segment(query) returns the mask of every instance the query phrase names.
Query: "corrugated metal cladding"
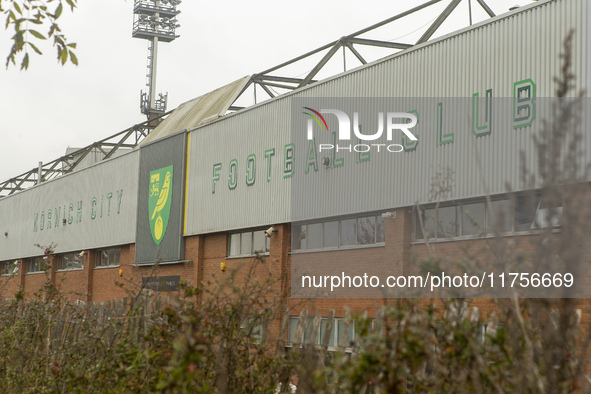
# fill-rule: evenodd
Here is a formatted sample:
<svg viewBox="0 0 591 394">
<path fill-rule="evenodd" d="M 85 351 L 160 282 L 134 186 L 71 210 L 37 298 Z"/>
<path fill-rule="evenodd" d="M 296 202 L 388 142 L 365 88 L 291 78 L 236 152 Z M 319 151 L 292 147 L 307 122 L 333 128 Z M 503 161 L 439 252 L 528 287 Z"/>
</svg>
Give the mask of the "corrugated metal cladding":
<svg viewBox="0 0 591 394">
<path fill-rule="evenodd" d="M 472 98 L 423 98 L 403 101 L 412 105 L 404 109 L 416 109 L 420 116 L 419 125 L 412 129 L 419 139 L 416 150 L 404 152 L 386 152 L 387 144 L 401 144 L 390 148 L 395 151 L 401 149 L 403 132 L 395 131 L 393 141 L 388 142 L 384 136 L 376 141 L 358 142 L 368 144 L 383 144 L 379 153 L 374 146 L 370 151 L 369 157 L 342 150 L 333 156 L 334 148 L 317 153 L 318 172 L 306 162 L 311 150 L 305 137 L 307 116 L 301 115 L 293 122 L 296 163 L 291 185 L 291 221 L 298 221 L 408 206 L 421 203 L 462 199 L 506 192 L 508 183 L 513 191 L 542 186 L 542 180 L 539 176 L 533 185 L 523 184 L 519 153 L 524 152 L 527 167 L 531 173 L 537 173 L 538 160 L 532 139 L 533 134 L 540 136 L 544 129 L 541 117 L 549 118 L 552 109 L 558 105 L 558 98 L 540 98 L 534 103 L 538 117 L 529 128 L 513 129 L 513 99 L 501 98 L 493 101 L 492 129 L 489 135 L 477 137 L 472 133 Z M 292 114 L 304 107 L 318 108 L 328 99 L 292 99 Z M 371 119 L 360 117 L 360 121 L 368 135 L 377 131 L 376 118 L 377 112 L 364 111 Z M 315 131 L 315 146 L 333 144 L 329 133 L 321 132 L 318 127 Z M 443 140 L 438 143 L 437 126 L 439 102 L 442 106 Z M 359 100 L 333 99 L 329 108 L 349 108 L 346 102 Z M 333 115 L 325 115 L 329 130 L 339 130 Z M 342 160 L 342 166 L 334 167 L 321 165 L 323 157 L 339 165 L 335 160 Z M 589 164 L 589 138 L 584 141 L 588 147 L 582 161 Z M 340 146 L 356 145 L 356 141 L 341 141 Z M 564 99 L 571 106 L 574 99 Z M 587 101 L 585 111 L 591 110 Z M 395 104 L 390 108 L 401 108 Z M 361 146 L 360 151 L 369 149 Z"/>
<path fill-rule="evenodd" d="M 557 0 L 529 6 L 375 63 L 246 110 L 191 132 L 188 192 L 187 235 L 292 221 L 291 213 L 310 209 L 311 215 L 339 210 L 327 206 L 319 207 L 312 198 L 304 199 L 298 188 L 303 179 L 338 193 L 333 197 L 362 203 L 364 209 L 385 209 L 410 205 L 428 199 L 431 184 L 437 173 L 449 168 L 454 174 L 453 187 L 444 199 L 460 199 L 506 191 L 506 181 L 519 188 L 519 151 L 523 149 L 528 155 L 530 164 L 534 164 L 532 136 L 546 114 L 538 111 L 533 126 L 513 129 L 506 109 L 496 110 L 491 135 L 476 138 L 465 124 L 454 130 L 454 143 L 436 145 L 436 108 L 423 108 L 417 128 L 420 140 L 416 151 L 397 154 L 394 165 L 381 165 L 378 159 L 365 166 L 349 166 L 355 179 L 362 179 L 370 185 L 385 183 L 379 194 L 352 184 L 344 190 L 335 169 L 304 175 L 304 167 L 297 167 L 292 179 L 283 177 L 284 146 L 291 142 L 291 102 L 296 98 L 359 97 L 470 97 L 478 91 L 483 98 L 487 89 L 492 89 L 494 98 L 513 98 L 514 82 L 530 79 L 535 83 L 536 98 L 552 97 L 555 89 L 553 77 L 559 73 L 562 43 L 569 30 L 574 29 L 574 69 L 578 87 L 589 82 L 589 7 L 586 0 Z M 248 186 L 246 166 L 252 167 L 250 155 L 256 155 L 256 182 Z M 235 171 L 231 160 L 236 160 L 238 180 L 234 189 L 229 188 L 229 170 Z M 270 182 L 266 178 L 267 160 L 264 151 L 272 149 Z M 219 174 L 219 180 L 213 182 L 214 174 Z M 589 148 L 588 137 L 583 145 Z"/>
<path fill-rule="evenodd" d="M 187 234 L 216 231 L 222 229 L 234 229 L 285 222 L 290 210 L 290 179 L 283 178 L 283 147 L 290 142 L 290 100 L 279 100 L 257 108 L 259 116 L 233 116 L 221 122 L 217 122 L 190 134 L 188 182 Z M 229 172 L 232 160 L 236 160 L 236 187 L 230 190 Z M 252 186 L 247 185 L 246 167 L 253 171 L 252 157 L 249 161 L 249 155 L 255 155 L 254 182 Z M 215 164 L 220 177 L 215 183 L 213 175 Z M 270 161 L 270 181 L 267 183 L 267 173 Z M 267 159 L 264 152 L 273 148 L 275 152 L 267 152 Z"/>
<path fill-rule="evenodd" d="M 137 195 L 139 152 L 132 152 L 42 184 L 19 193 L 0 200 L 0 260 L 4 260 L 42 255 L 44 251 L 34 244 L 45 246 L 55 244 L 55 251 L 59 253 L 131 243 L 135 242 L 135 232 L 137 209 Z"/>
</svg>

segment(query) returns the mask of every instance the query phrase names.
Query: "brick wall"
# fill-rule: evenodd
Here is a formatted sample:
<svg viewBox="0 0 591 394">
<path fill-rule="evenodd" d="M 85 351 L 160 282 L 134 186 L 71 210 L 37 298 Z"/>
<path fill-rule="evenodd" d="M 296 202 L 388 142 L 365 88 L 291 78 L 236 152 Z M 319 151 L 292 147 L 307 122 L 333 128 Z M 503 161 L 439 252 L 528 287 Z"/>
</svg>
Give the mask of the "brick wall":
<svg viewBox="0 0 591 394">
<path fill-rule="evenodd" d="M 364 248 L 307 253 L 302 257 L 322 266 L 338 267 L 337 275 L 343 272 L 349 276 L 373 272 L 378 275 L 404 275 L 410 268 L 410 253 L 409 249 L 412 233 L 412 209 L 396 209 L 396 218 L 385 218 L 385 246 L 374 246 Z M 310 316 L 319 314 L 326 317 L 331 309 L 335 310 L 335 317 L 343 317 L 349 312 L 353 314 L 360 314 L 366 312 L 368 317 L 375 318 L 377 310 L 385 304 L 396 300 L 383 300 L 381 289 L 370 289 L 371 297 L 363 298 L 352 298 L 342 297 L 302 299 L 304 298 L 289 298 L 290 315 L 298 316 L 302 309 L 308 309 Z M 343 289 L 339 294 L 346 294 L 349 290 Z"/>
<path fill-rule="evenodd" d="M 269 325 L 269 340 L 273 341 L 279 334 L 284 305 L 288 307 L 290 316 L 298 316 L 302 309 L 307 309 L 310 317 L 319 314 L 326 317 L 331 309 L 335 311 L 335 317 L 343 317 L 348 313 L 358 314 L 365 313 L 371 318 L 376 317 L 376 312 L 386 303 L 394 304 L 401 301 L 393 299 L 386 300 L 381 297 L 352 298 L 348 297 L 303 299 L 291 298 L 291 258 L 291 224 L 274 225 L 277 231 L 270 239 L 270 253 L 258 261 L 255 257 L 228 258 L 228 233 L 217 233 L 185 237 L 185 254 L 187 262 L 158 266 L 134 267 L 135 244 L 121 246 L 121 267 L 94 268 L 95 250 L 86 251 L 83 270 L 57 272 L 55 260 L 50 258 L 51 268 L 48 273 L 26 273 L 26 264 L 22 263 L 17 275 L 0 277 L 5 282 L 0 289 L 3 297 L 9 297 L 22 287 L 29 299 L 40 289 L 48 278 L 65 292 L 69 298 L 90 301 L 105 301 L 111 299 L 119 299 L 127 295 L 126 290 L 138 290 L 144 276 L 168 276 L 177 275 L 191 284 L 203 283 L 211 289 L 215 283 L 225 284 L 232 277 L 235 285 L 244 287 L 248 281 L 263 283 L 272 278 L 267 288 L 269 304 L 280 305 L 275 318 Z M 380 246 L 299 254 L 321 266 L 331 264 L 348 273 L 363 272 L 376 267 L 390 275 L 406 275 L 419 273 L 419 262 L 429 258 L 450 262 L 467 257 L 485 261 L 493 256 L 499 246 L 493 238 L 425 243 L 413 242 L 413 213 L 411 208 L 396 209 L 396 218 L 385 219 L 386 233 L 385 246 Z M 536 252 L 532 236 L 521 235 L 513 237 L 503 237 L 504 252 L 514 256 Z M 470 299 L 472 305 L 479 309 L 481 319 L 487 319 L 496 308 L 495 300 L 488 298 Z M 591 326 L 591 300 L 579 300 L 584 336 Z M 425 307 L 429 305 L 441 306 L 441 300 L 436 298 L 420 299 L 419 305 Z M 226 271 L 222 272 L 219 265 L 226 262 Z M 591 261 L 591 253 L 587 253 L 587 261 Z M 161 295 L 174 295 L 179 293 L 169 292 Z M 118 276 L 121 268 L 123 276 Z M 117 283 L 125 283 L 123 288 Z"/>
<path fill-rule="evenodd" d="M 11 298 L 19 289 L 23 288 L 24 284 L 24 273 L 23 260 L 17 260 L 18 270 L 17 275 L 12 275 L 0 276 L 0 298 Z"/>
<path fill-rule="evenodd" d="M 39 293 L 43 288 L 48 278 L 44 272 L 37 273 L 25 273 L 25 283 L 23 287 L 25 294 L 25 299 L 31 299 L 35 297 L 35 293 Z"/>
</svg>

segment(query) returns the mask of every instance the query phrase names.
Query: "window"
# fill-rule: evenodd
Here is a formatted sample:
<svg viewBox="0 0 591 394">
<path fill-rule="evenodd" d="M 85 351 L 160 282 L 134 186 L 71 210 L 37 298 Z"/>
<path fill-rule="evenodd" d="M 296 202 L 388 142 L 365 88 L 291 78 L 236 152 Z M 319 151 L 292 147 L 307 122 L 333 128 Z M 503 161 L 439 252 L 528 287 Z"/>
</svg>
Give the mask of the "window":
<svg viewBox="0 0 591 394">
<path fill-rule="evenodd" d="M 495 232 L 495 230 L 502 234 L 503 233 L 508 233 L 512 231 L 513 217 L 512 201 L 508 199 L 502 199 L 500 200 L 495 200 L 491 201 L 490 207 L 487 211 L 487 221 L 486 225 L 487 229 L 487 233 L 491 234 Z"/>
<path fill-rule="evenodd" d="M 356 219 L 341 220 L 340 246 L 344 246 L 355 245 L 357 237 L 356 236 L 355 225 L 356 227 Z"/>
<path fill-rule="evenodd" d="M 311 224 L 307 226 L 307 240 L 308 248 L 313 249 L 323 248 L 323 223 L 314 223 L 316 224 Z"/>
<path fill-rule="evenodd" d="M 339 243 L 339 237 L 338 233 L 339 221 L 332 221 L 323 223 L 323 247 L 338 247 Z"/>
<path fill-rule="evenodd" d="M 334 318 L 333 325 L 328 341 L 328 347 L 333 348 L 340 344 L 342 339 L 348 348 L 355 338 L 355 330 L 354 323 L 350 322 L 348 330 L 346 328 L 346 322 L 344 318 Z M 290 317 L 288 332 L 288 343 L 294 343 L 297 329 L 299 322 L 299 317 Z M 327 318 L 322 317 L 320 323 L 314 344 L 318 346 L 322 344 L 326 331 Z M 309 344 L 312 336 L 314 317 L 308 317 L 305 324 L 303 342 L 305 344 Z"/>
<path fill-rule="evenodd" d="M 555 227 L 560 225 L 562 216 L 562 196 L 553 196 L 551 197 L 546 195 L 540 199 L 538 208 L 536 212 L 534 227 L 538 228 L 549 227 Z"/>
<path fill-rule="evenodd" d="M 228 256 L 232 257 L 237 256 L 243 256 L 254 255 L 255 252 L 266 253 L 270 252 L 270 239 L 266 237 L 263 230 L 257 230 L 231 234 L 229 237 Z"/>
<path fill-rule="evenodd" d="M 249 342 L 254 343 L 260 343 L 262 339 L 263 335 L 263 325 L 257 321 L 252 319 L 247 319 L 240 324 L 240 328 L 244 336 Z"/>
<path fill-rule="evenodd" d="M 461 223 L 462 235 L 477 235 L 482 234 L 485 230 L 484 224 L 485 222 L 485 201 L 472 203 L 462 204 L 461 209 L 462 214 L 461 218 L 462 222 Z"/>
<path fill-rule="evenodd" d="M 112 248 L 108 249 L 97 250 L 95 253 L 95 267 L 107 267 L 120 266 L 120 262 L 121 248 Z"/>
<path fill-rule="evenodd" d="M 381 214 L 344 219 L 304 224 L 294 224 L 292 228 L 292 250 L 308 250 L 333 249 L 366 245 L 384 244 L 385 240 L 385 222 Z"/>
<path fill-rule="evenodd" d="M 423 232 L 424 232 L 426 238 L 434 238 L 436 233 L 436 210 L 433 208 L 429 209 L 423 209 L 421 213 L 421 217 L 417 221 L 416 225 L 415 238 L 418 239 L 424 239 Z M 420 225 L 422 221 L 422 226 Z"/>
<path fill-rule="evenodd" d="M 437 238 L 446 238 L 458 236 L 458 227 L 456 207 L 454 206 L 447 207 L 440 207 L 437 213 Z"/>
<path fill-rule="evenodd" d="M 45 271 L 47 266 L 46 264 L 46 260 L 42 257 L 33 257 L 35 258 L 31 258 L 27 259 L 27 273 L 32 273 L 43 272 Z"/>
<path fill-rule="evenodd" d="M 83 269 L 83 265 L 84 255 L 81 251 L 77 252 L 72 252 L 59 255 L 57 259 L 57 271 Z"/>
<path fill-rule="evenodd" d="M 372 244 L 376 243 L 375 235 L 376 233 L 376 224 L 375 226 L 376 219 L 375 215 L 370 217 L 357 218 L 357 224 L 356 228 L 357 232 L 357 244 L 359 245 Z"/>
<path fill-rule="evenodd" d="M 15 275 L 18 273 L 18 267 L 19 269 L 18 260 L 15 261 L 8 261 L 0 262 L 0 274 L 4 276 Z"/>
<path fill-rule="evenodd" d="M 353 323 L 347 324 L 345 320 L 341 319 L 337 319 L 337 328 L 336 332 L 337 336 L 336 335 L 337 344 L 345 343 L 349 347 L 354 340 L 355 338 L 355 328 Z"/>
<path fill-rule="evenodd" d="M 534 228 L 534 221 L 536 216 L 536 212 L 538 205 L 539 198 L 540 197 L 536 198 L 532 196 L 524 195 L 516 197 L 515 201 L 514 220 L 514 231 L 525 231 L 530 230 Z"/>
<path fill-rule="evenodd" d="M 416 216 L 415 225 L 415 239 L 420 240 L 426 237 L 430 239 L 442 239 L 460 236 L 474 236 L 498 233 L 503 234 L 532 230 L 551 226 L 555 227 L 560 225 L 562 213 L 562 196 L 556 196 L 552 199 L 539 193 L 519 194 L 514 199 L 502 198 L 494 198 L 489 205 L 484 199 L 474 201 L 458 202 L 452 205 L 445 205 L 436 209 L 432 207 L 423 208 Z"/>
<path fill-rule="evenodd" d="M 423 227 L 421 228 L 420 223 L 416 223 L 415 235 L 416 239 L 423 239 L 423 230 L 426 238 L 445 238 L 458 236 L 459 232 L 459 226 L 456 206 L 444 206 L 437 209 L 434 208 L 422 209 L 422 217 Z"/>
</svg>

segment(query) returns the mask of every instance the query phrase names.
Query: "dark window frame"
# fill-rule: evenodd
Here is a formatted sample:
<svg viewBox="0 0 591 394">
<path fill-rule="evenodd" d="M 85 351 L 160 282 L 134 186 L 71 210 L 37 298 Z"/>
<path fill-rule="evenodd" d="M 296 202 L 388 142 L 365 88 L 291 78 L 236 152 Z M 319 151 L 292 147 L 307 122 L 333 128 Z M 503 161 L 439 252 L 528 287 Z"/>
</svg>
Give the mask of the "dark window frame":
<svg viewBox="0 0 591 394">
<path fill-rule="evenodd" d="M 548 208 L 544 207 L 544 195 L 539 191 L 532 191 L 524 193 L 519 193 L 512 196 L 505 194 L 490 197 L 490 206 L 485 198 L 469 199 L 443 203 L 438 206 L 434 204 L 426 204 L 416 209 L 413 218 L 414 227 L 413 236 L 415 242 L 425 242 L 425 234 L 429 241 L 486 238 L 495 234 L 495 227 L 503 226 L 499 234 L 504 235 L 515 235 L 532 233 L 548 226 L 559 228 L 561 224 L 562 205 Z M 427 219 L 429 217 L 427 213 L 435 210 L 435 223 L 439 220 L 439 210 L 455 206 L 456 212 L 456 236 L 440 236 L 436 228 L 434 236 L 430 236 Z M 481 225 L 481 233 L 466 234 L 464 230 L 464 206 L 472 205 L 484 202 L 484 219 Z M 504 203 L 509 205 L 509 212 L 503 212 L 503 220 L 499 222 L 499 212 L 491 213 L 492 205 L 500 205 Z M 547 209 L 553 210 L 554 223 L 545 224 L 546 219 L 541 219 Z M 521 205 L 522 228 L 518 228 L 517 212 Z M 419 224 L 422 219 L 423 227 Z"/>
<path fill-rule="evenodd" d="M 333 217 L 320 220 L 292 224 L 293 237 L 292 242 L 292 252 L 305 252 L 338 250 L 381 246 L 385 246 L 385 219 L 382 212 L 371 212 L 355 215 L 351 215 L 335 218 Z M 320 247 L 310 248 L 307 241 L 309 226 L 313 226 L 321 224 L 320 237 Z M 327 245 L 324 239 L 326 234 L 325 227 L 332 224 L 337 221 L 337 245 Z M 373 219 L 373 224 L 371 224 L 373 235 L 373 239 L 366 242 L 361 242 L 360 239 L 364 234 L 359 232 L 368 227 L 360 225 L 360 221 L 369 218 Z M 355 220 L 351 234 L 354 239 L 354 243 L 346 243 L 343 241 L 344 233 L 344 223 Z"/>
<path fill-rule="evenodd" d="M 114 247 L 110 248 L 104 248 L 95 250 L 94 268 L 105 268 L 120 267 L 121 263 L 121 247 Z M 111 264 L 111 256 L 116 256 L 115 261 Z M 108 261 L 105 265 L 104 260 Z"/>
<path fill-rule="evenodd" d="M 255 256 L 257 252 L 266 255 L 270 254 L 270 238 L 265 236 L 265 228 L 256 228 L 251 230 L 228 233 L 227 242 L 227 258 L 235 258 L 248 257 Z M 255 249 L 255 233 L 260 233 L 264 237 L 265 243 L 265 250 Z M 240 234 L 239 240 L 238 253 L 233 255 L 232 250 L 232 237 Z M 246 252 L 242 250 L 242 237 L 250 235 L 250 251 Z"/>
<path fill-rule="evenodd" d="M 70 252 L 57 255 L 57 271 L 65 271 L 80 270 L 84 269 L 84 256 L 79 256 L 83 251 L 79 251 L 75 252 Z"/>
</svg>

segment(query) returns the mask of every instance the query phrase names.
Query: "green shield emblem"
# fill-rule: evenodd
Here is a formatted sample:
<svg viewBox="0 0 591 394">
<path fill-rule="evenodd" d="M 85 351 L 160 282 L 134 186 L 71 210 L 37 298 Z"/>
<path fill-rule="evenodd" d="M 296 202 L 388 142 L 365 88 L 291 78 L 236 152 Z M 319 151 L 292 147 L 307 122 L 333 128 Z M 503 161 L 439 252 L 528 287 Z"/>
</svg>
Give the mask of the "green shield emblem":
<svg viewBox="0 0 591 394">
<path fill-rule="evenodd" d="M 150 172 L 149 195 L 148 205 L 151 234 L 156 245 L 160 244 L 166 231 L 169 219 L 172 197 L 173 165 Z"/>
</svg>

